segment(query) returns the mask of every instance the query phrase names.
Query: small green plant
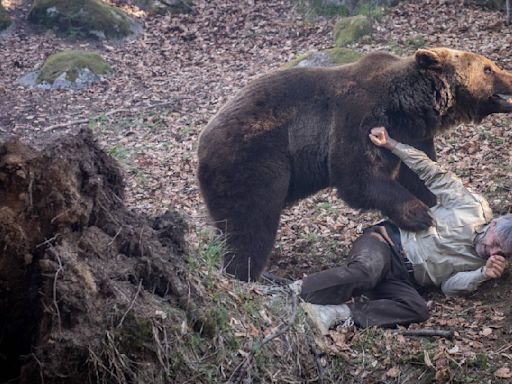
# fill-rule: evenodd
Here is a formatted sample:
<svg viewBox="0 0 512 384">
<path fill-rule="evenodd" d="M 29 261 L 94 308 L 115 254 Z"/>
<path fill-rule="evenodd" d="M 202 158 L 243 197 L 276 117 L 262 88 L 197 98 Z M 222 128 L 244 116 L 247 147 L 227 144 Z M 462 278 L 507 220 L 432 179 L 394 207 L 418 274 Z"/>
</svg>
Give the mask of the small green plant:
<svg viewBox="0 0 512 384">
<path fill-rule="evenodd" d="M 359 5 L 354 13 L 354 15 L 361 15 L 366 16 L 370 19 L 376 20 L 380 20 L 385 14 L 385 7 L 381 6 L 376 6 L 372 4 L 372 0 L 368 0 L 366 3 L 362 3 Z"/>
<path fill-rule="evenodd" d="M 387 43 L 387 48 L 388 46 L 389 51 L 394 52 L 398 52 L 399 45 L 397 41 L 393 40 L 392 40 Z"/>
<path fill-rule="evenodd" d="M 224 239 L 220 236 L 216 236 L 212 238 L 209 238 L 203 248 L 202 255 L 208 269 L 210 271 L 219 266 L 219 265 L 224 254 L 225 244 Z"/>
<path fill-rule="evenodd" d="M 338 5 L 334 3 L 330 3 L 320 0 L 296 0 L 297 6 L 300 11 L 308 15 L 313 16 L 348 16 L 349 12 L 346 6 L 342 5 Z"/>
<path fill-rule="evenodd" d="M 425 46 L 426 44 L 426 40 L 424 36 L 422 35 L 416 35 L 412 37 L 410 37 L 405 41 L 405 45 L 410 48 L 415 49 L 421 48 Z"/>
<path fill-rule="evenodd" d="M 490 364 L 488 356 L 484 354 L 477 354 L 468 360 L 467 361 L 467 365 L 470 367 L 487 370 L 490 366 Z"/>
<path fill-rule="evenodd" d="M 337 47 L 344 47 L 357 42 L 364 36 L 371 34 L 371 24 L 367 17 L 359 15 L 348 17 L 338 19 L 333 29 L 334 41 L 334 45 Z"/>
<path fill-rule="evenodd" d="M 381 336 L 381 331 L 376 329 L 375 327 L 369 327 L 364 329 L 359 333 L 357 337 L 353 343 L 353 348 L 362 350 L 363 351 L 370 351 L 378 342 L 378 336 Z"/>
<path fill-rule="evenodd" d="M 313 243 L 318 241 L 319 239 L 319 235 L 316 233 L 312 232 L 305 234 L 304 239 L 309 243 Z"/>
<path fill-rule="evenodd" d="M 109 149 L 107 151 L 108 154 L 113 157 L 117 159 L 120 163 L 125 163 L 129 157 L 129 150 L 121 145 L 120 144 L 116 144 Z"/>
</svg>

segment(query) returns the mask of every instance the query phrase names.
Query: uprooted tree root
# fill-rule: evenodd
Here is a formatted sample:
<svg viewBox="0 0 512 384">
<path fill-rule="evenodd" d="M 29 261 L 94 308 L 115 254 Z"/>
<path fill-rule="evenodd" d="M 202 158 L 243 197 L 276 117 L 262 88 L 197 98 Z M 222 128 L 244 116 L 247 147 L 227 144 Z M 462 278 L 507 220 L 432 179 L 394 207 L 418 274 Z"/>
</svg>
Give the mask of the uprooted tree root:
<svg viewBox="0 0 512 384">
<path fill-rule="evenodd" d="M 154 219 L 138 216 L 123 205 L 123 178 L 117 164 L 97 146 L 90 131 L 82 130 L 79 134 L 62 137 L 39 150 L 13 139 L 0 145 L 0 327 L 0 382 L 15 380 L 21 383 L 148 382 L 168 382 L 168 374 L 172 371 L 168 333 L 183 326 L 185 320 L 199 332 L 211 335 L 215 330 L 213 321 L 201 312 L 202 297 L 187 279 L 184 257 L 185 249 L 184 233 L 186 225 L 179 215 L 170 211 Z"/>
</svg>

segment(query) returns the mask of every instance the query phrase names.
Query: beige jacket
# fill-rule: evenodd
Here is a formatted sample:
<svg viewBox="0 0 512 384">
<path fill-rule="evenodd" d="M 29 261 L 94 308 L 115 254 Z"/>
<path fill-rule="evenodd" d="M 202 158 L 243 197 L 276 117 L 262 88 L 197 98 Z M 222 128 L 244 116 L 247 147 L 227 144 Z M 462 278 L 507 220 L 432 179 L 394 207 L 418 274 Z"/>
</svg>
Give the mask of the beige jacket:
<svg viewBox="0 0 512 384">
<path fill-rule="evenodd" d="M 435 225 L 422 232 L 411 232 L 400 230 L 402 243 L 405 254 L 413 264 L 415 278 L 420 285 L 429 286 L 429 285 L 440 286 L 445 294 L 449 295 L 467 293 L 475 290 L 480 283 L 486 280 L 483 275 L 481 267 L 485 265 L 485 261 L 476 254 L 473 244 L 476 236 L 485 231 L 487 224 L 492 220 L 492 212 L 486 200 L 482 197 L 465 188 L 461 180 L 454 174 L 446 171 L 437 163 L 431 160 L 422 152 L 410 146 L 398 143 L 392 152 L 397 156 L 424 181 L 427 187 L 437 196 L 438 204 L 430 209 L 435 221 Z"/>
</svg>

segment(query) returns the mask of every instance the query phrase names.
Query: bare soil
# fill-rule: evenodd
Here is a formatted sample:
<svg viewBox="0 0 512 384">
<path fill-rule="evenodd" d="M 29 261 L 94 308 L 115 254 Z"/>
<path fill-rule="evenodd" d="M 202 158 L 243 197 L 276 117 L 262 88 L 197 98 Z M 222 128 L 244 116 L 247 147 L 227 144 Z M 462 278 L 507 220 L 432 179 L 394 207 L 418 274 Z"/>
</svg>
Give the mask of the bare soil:
<svg viewBox="0 0 512 384">
<path fill-rule="evenodd" d="M 157 337 L 160 327 L 175 327 L 171 318 L 157 317 L 164 307 L 172 306 L 187 313 L 189 322 L 206 335 L 211 330 L 196 307 L 204 304 L 192 285 L 183 276 L 186 270 L 184 260 L 186 223 L 176 212 L 169 211 L 152 219 L 134 214 L 123 204 L 124 184 L 118 163 L 98 147 L 90 130 L 82 130 L 76 135 L 63 136 L 54 142 L 40 144 L 45 149 L 37 150 L 14 139 L 0 145 L 0 193 L 2 200 L 0 211 L 0 225 L 2 236 L 0 240 L 0 383 L 15 379 L 21 383 L 51 382 L 82 383 L 93 374 L 105 382 L 160 382 L 163 378 L 154 377 L 161 369 L 156 350 L 143 348 L 145 344 Z M 144 371 L 135 369 L 135 364 L 145 364 Z M 135 363 L 129 356 L 138 356 Z"/>
</svg>

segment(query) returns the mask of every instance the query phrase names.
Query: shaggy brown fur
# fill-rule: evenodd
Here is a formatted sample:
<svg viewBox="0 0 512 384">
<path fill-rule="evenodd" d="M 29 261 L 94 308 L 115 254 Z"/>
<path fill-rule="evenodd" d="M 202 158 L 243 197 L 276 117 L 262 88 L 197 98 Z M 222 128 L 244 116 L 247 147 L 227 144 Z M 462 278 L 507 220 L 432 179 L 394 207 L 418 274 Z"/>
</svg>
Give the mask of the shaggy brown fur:
<svg viewBox="0 0 512 384">
<path fill-rule="evenodd" d="M 379 210 L 402 228 L 415 231 L 427 228 L 432 223 L 427 207 L 435 204 L 435 198 L 406 166 L 401 167 L 397 157 L 372 145 L 368 138 L 369 129 L 378 125 L 386 125 L 391 136 L 422 150 L 435 160 L 433 137 L 438 132 L 460 122 L 477 121 L 492 113 L 512 112 L 512 102 L 507 95 L 512 95 L 512 76 L 484 57 L 471 53 L 442 48 L 419 49 L 414 55 L 404 58 L 381 52 L 372 53 L 355 63 L 332 68 L 297 68 L 270 73 L 253 81 L 220 110 L 200 136 L 198 152 L 199 161 L 198 176 L 201 190 L 211 215 L 217 225 L 227 236 L 228 253 L 225 258 L 225 269 L 241 280 L 257 279 L 264 268 L 273 245 L 282 208 L 327 186 L 336 187 L 340 197 L 353 207 Z"/>
</svg>

